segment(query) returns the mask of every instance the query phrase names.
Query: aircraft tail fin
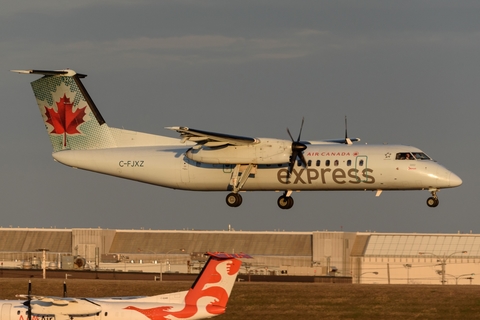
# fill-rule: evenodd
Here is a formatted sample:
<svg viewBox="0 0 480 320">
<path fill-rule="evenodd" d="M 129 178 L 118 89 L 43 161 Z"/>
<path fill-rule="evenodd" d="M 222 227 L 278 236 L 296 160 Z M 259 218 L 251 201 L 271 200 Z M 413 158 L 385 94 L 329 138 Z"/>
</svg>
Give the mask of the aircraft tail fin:
<svg viewBox="0 0 480 320">
<path fill-rule="evenodd" d="M 242 253 L 238 254 L 231 254 L 215 252 L 208 252 L 209 258 L 206 264 L 185 297 L 185 303 L 188 305 L 204 305 L 208 313 L 215 315 L 224 313 L 225 309 L 242 262 L 237 259 L 246 258 L 252 258 L 251 256 Z"/>
<path fill-rule="evenodd" d="M 54 152 L 66 149 L 92 149 L 116 147 L 116 143 L 111 131 L 82 83 L 80 79 L 87 75 L 79 74 L 72 70 L 58 70 L 54 71 L 42 70 L 12 70 L 12 72 L 16 72 L 24 74 L 38 74 L 43 75 L 43 77 L 31 83 L 40 111 L 53 147 Z"/>
<path fill-rule="evenodd" d="M 156 319 L 181 319 L 179 318 L 191 319 L 210 318 L 224 313 L 226 308 L 227 303 L 242 262 L 237 259 L 251 258 L 251 256 L 244 254 L 230 254 L 218 252 L 206 252 L 210 257 L 192 286 L 188 291 L 181 292 L 137 299 L 134 301 L 159 302 L 163 304 L 154 308 L 140 308 L 133 305 L 126 307 L 127 310 L 133 310 L 141 313 L 152 319 L 154 315 Z M 166 302 L 176 303 L 184 307 L 181 309 L 173 308 Z"/>
</svg>

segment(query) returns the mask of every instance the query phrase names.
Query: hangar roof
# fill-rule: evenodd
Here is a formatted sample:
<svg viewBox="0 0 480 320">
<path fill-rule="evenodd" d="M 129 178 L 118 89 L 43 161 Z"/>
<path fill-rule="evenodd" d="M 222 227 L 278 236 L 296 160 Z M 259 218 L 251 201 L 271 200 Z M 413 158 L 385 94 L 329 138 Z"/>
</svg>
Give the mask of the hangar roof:
<svg viewBox="0 0 480 320">
<path fill-rule="evenodd" d="M 172 254 L 180 253 L 175 249 L 183 249 L 187 252 L 223 251 L 228 252 L 243 252 L 253 255 L 309 256 L 312 254 L 312 233 L 266 232 L 225 232 L 219 231 L 215 232 L 197 231 L 141 231 L 143 232 L 121 231 L 117 230 L 109 253 L 148 253 L 165 254 L 169 252 Z"/>
<path fill-rule="evenodd" d="M 59 252 L 70 253 L 72 250 L 72 235 L 70 229 L 58 230 L 60 229 L 0 229 L 0 248 L 0 252 L 32 252 L 42 248 L 48 248 L 50 252 Z"/>
<path fill-rule="evenodd" d="M 420 252 L 436 256 L 447 256 L 451 255 L 458 256 L 480 256 L 480 235 L 460 234 L 457 235 L 453 234 L 371 234 L 366 246 L 364 256 L 418 256 Z M 462 255 L 462 251 L 468 252 Z"/>
</svg>

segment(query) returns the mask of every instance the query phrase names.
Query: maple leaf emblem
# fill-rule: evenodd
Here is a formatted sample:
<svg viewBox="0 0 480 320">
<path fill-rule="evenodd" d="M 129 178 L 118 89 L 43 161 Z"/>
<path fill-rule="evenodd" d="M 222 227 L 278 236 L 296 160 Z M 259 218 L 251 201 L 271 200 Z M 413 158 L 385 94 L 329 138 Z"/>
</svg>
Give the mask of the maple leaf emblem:
<svg viewBox="0 0 480 320">
<path fill-rule="evenodd" d="M 64 95 L 59 102 L 56 102 L 57 106 L 57 112 L 52 108 L 45 107 L 45 114 L 47 118 L 46 123 L 49 123 L 53 128 L 50 134 L 54 134 L 63 135 L 63 146 L 66 147 L 66 134 L 72 135 L 81 133 L 78 129 L 79 125 L 85 122 L 83 119 L 86 114 L 85 110 L 86 106 L 82 108 L 77 108 L 76 111 L 73 111 L 73 103 L 71 103 L 69 98 Z"/>
</svg>

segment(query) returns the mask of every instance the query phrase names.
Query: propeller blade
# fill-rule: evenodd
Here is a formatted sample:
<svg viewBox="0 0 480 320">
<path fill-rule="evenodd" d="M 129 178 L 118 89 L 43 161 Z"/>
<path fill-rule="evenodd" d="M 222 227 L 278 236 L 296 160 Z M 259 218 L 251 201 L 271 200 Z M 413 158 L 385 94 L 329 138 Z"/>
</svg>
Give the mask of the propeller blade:
<svg viewBox="0 0 480 320">
<path fill-rule="evenodd" d="M 347 127 L 348 129 L 347 124 L 347 117 L 345 114 L 345 142 L 346 144 L 348 138 Z"/>
<path fill-rule="evenodd" d="M 304 166 L 307 167 L 307 163 L 305 158 L 302 151 L 301 153 L 300 151 L 299 156 L 300 158 L 303 163 Z"/>
<path fill-rule="evenodd" d="M 348 129 L 347 122 L 347 116 L 345 116 L 345 137 L 344 144 L 352 145 L 353 143 L 349 137 L 348 139 L 347 127 Z"/>
<path fill-rule="evenodd" d="M 292 141 L 293 143 L 294 141 L 294 140 L 288 128 L 287 127 L 287 132 L 289 135 Z"/>
<path fill-rule="evenodd" d="M 291 177 L 290 176 L 293 170 L 293 168 L 295 164 L 297 156 L 298 156 L 296 152 L 293 152 L 291 156 L 291 157 L 288 170 L 287 179 Z"/>
<path fill-rule="evenodd" d="M 297 142 L 299 142 L 301 137 L 301 134 L 303 129 L 304 121 L 304 117 L 302 117 L 302 121 L 300 130 L 298 138 L 297 137 Z"/>
<path fill-rule="evenodd" d="M 304 166 L 308 165 L 307 164 L 304 155 L 303 157 L 303 152 L 307 147 L 305 144 L 300 142 L 302 132 L 304 123 L 304 118 L 303 116 L 301 126 L 297 140 L 295 141 L 289 129 L 287 127 L 287 132 L 289 135 L 292 141 L 291 149 L 292 151 L 290 158 L 290 162 L 289 165 L 287 178 L 289 178 L 293 170 L 295 163 L 299 157 Z"/>
<path fill-rule="evenodd" d="M 28 287 L 28 302 L 27 319 L 30 320 L 32 319 L 32 314 L 31 299 L 31 295 L 32 287 L 31 280 L 29 280 Z"/>
</svg>

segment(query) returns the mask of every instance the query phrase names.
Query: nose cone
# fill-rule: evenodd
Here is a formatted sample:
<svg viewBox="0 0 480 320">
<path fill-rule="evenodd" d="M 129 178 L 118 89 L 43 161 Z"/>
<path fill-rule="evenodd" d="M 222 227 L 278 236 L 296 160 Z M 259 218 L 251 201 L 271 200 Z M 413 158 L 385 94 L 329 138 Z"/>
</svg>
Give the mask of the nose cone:
<svg viewBox="0 0 480 320">
<path fill-rule="evenodd" d="M 459 186 L 463 183 L 461 178 L 459 178 L 456 174 L 452 173 L 450 173 L 449 182 L 451 187 L 457 187 Z"/>
</svg>

